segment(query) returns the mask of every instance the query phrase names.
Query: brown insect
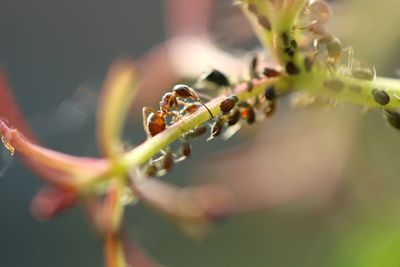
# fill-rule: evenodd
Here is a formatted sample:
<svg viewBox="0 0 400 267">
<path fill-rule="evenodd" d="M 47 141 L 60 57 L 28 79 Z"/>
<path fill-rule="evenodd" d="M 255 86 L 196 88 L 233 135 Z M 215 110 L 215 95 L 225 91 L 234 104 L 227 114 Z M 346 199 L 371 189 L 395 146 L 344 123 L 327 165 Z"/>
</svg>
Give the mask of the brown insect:
<svg viewBox="0 0 400 267">
<path fill-rule="evenodd" d="M 254 79 L 254 78 L 257 79 L 259 78 L 259 75 L 257 71 L 258 65 L 258 59 L 257 55 L 254 55 L 252 58 L 251 62 L 250 63 L 250 70 L 249 68 L 250 72 L 249 73 L 251 78 Z"/>
<path fill-rule="evenodd" d="M 208 129 L 207 128 L 205 125 L 202 125 L 198 127 L 190 132 L 186 134 L 186 137 L 191 138 L 196 138 L 206 133 Z"/>
<path fill-rule="evenodd" d="M 169 151 L 168 151 L 162 156 L 161 161 L 161 167 L 166 171 L 167 171 L 171 170 L 174 164 L 174 158 L 173 154 Z"/>
<path fill-rule="evenodd" d="M 228 123 L 228 126 L 232 126 L 236 124 L 239 121 L 240 117 L 240 111 L 237 109 L 236 109 L 233 114 L 229 116 L 227 123 Z"/>
<path fill-rule="evenodd" d="M 221 133 L 225 123 L 225 121 L 222 117 L 215 121 L 215 122 L 212 127 L 211 132 L 211 136 L 206 140 L 208 141 L 214 138 L 219 136 Z"/>
<path fill-rule="evenodd" d="M 249 107 L 247 111 L 247 119 L 246 119 L 248 124 L 252 124 L 256 122 L 256 115 L 255 110 L 251 107 Z"/>
<path fill-rule="evenodd" d="M 272 85 L 268 86 L 265 90 L 264 95 L 265 99 L 267 99 L 269 101 L 274 101 L 276 98 L 277 97 L 275 87 Z"/>
<path fill-rule="evenodd" d="M 144 172 L 145 176 L 151 177 L 155 177 L 157 175 L 158 169 L 155 165 L 155 164 L 152 163 L 150 164 L 149 165 L 145 167 Z"/>
<path fill-rule="evenodd" d="M 191 148 L 191 144 L 188 142 L 183 142 L 182 145 L 182 155 L 185 157 L 189 157 L 191 154 L 192 149 Z"/>
<path fill-rule="evenodd" d="M 229 112 L 234 108 L 236 104 L 239 100 L 237 96 L 233 95 L 223 100 L 220 104 L 220 109 L 223 114 L 225 114 Z"/>
<path fill-rule="evenodd" d="M 281 72 L 277 70 L 272 68 L 266 67 L 265 69 L 264 67 L 263 74 L 268 78 L 274 78 L 280 76 Z"/>
<path fill-rule="evenodd" d="M 171 116 L 175 119 L 179 119 L 179 113 L 174 113 L 174 107 L 178 112 L 180 103 L 179 98 L 184 99 L 190 99 L 198 102 L 206 108 L 212 118 L 213 115 L 206 105 L 202 102 L 197 94 L 193 89 L 186 85 L 180 85 L 173 86 L 173 91 L 165 94 L 160 102 L 160 111 L 147 107 L 143 107 L 143 125 L 146 132 L 149 137 L 153 137 L 166 129 L 167 125 L 167 117 Z"/>
<path fill-rule="evenodd" d="M 145 130 L 148 137 L 152 137 L 158 134 L 166 129 L 166 120 L 167 114 L 149 107 L 144 107 L 143 110 L 143 125 Z"/>
<path fill-rule="evenodd" d="M 270 117 L 275 113 L 277 106 L 276 102 L 270 102 L 266 107 L 265 106 L 263 111 L 266 117 Z"/>
</svg>

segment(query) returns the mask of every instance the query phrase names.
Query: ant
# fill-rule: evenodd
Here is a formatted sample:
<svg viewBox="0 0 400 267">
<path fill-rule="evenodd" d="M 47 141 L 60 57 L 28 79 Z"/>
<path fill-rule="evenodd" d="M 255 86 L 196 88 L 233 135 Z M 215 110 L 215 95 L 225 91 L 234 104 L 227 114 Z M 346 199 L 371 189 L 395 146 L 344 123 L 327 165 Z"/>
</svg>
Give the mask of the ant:
<svg viewBox="0 0 400 267">
<path fill-rule="evenodd" d="M 172 92 L 165 93 L 159 104 L 161 110 L 156 110 L 152 108 L 146 107 L 143 108 L 143 125 L 148 137 L 152 137 L 158 134 L 166 129 L 167 125 L 167 117 L 171 116 L 175 119 L 180 116 L 179 113 L 174 113 L 173 109 L 179 110 L 179 104 L 186 102 L 180 102 L 179 98 L 184 99 L 191 99 L 198 102 L 207 109 L 212 119 L 214 117 L 212 113 L 209 109 L 200 99 L 197 93 L 190 86 L 179 84 L 174 86 Z"/>
</svg>

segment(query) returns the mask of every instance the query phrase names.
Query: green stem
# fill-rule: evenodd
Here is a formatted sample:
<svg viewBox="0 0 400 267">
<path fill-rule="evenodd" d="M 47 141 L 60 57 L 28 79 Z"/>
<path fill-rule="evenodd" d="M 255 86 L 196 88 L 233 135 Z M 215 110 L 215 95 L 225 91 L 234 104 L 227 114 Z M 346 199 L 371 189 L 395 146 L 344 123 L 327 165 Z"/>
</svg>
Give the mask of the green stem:
<svg viewBox="0 0 400 267">
<path fill-rule="evenodd" d="M 286 45 L 281 33 L 287 33 L 290 41 L 294 39 L 292 30 L 300 11 L 308 0 L 293 0 L 293 6 L 285 10 L 275 10 L 270 1 L 256 0 L 247 0 L 242 2 L 242 8 L 254 27 L 259 38 L 266 47 L 275 52 L 283 67 L 290 61 L 298 67 L 299 73 L 292 75 L 282 74 L 279 78 L 273 79 L 264 78 L 252 81 L 254 85 L 251 93 L 247 89 L 247 83 L 238 84 L 232 91 L 242 102 L 263 94 L 266 87 L 273 84 L 278 94 L 299 91 L 306 91 L 316 96 L 330 97 L 342 102 L 348 102 L 368 107 L 381 108 L 374 98 L 373 90 L 377 89 L 385 91 L 390 98 L 389 103 L 383 107 L 390 109 L 400 109 L 400 81 L 386 78 L 377 78 L 372 81 L 366 81 L 355 79 L 347 75 L 338 73 L 334 74 L 327 70 L 324 64 L 316 64 L 310 72 L 303 64 L 305 56 L 297 50 L 292 57 L 283 51 Z M 117 157 L 109 170 L 96 178 L 88 179 L 85 188 L 90 188 L 92 184 L 102 180 L 107 181 L 109 176 L 125 177 L 128 172 L 133 168 L 141 166 L 147 162 L 165 148 L 188 132 L 211 119 L 206 109 L 202 108 L 197 112 L 178 121 L 159 134 L 131 150 Z M 206 104 L 215 117 L 222 115 L 218 104 L 228 96 L 221 95 Z M 258 18 L 263 15 L 270 15 L 272 31 L 260 26 Z M 254 5 L 249 9 L 249 4 Z"/>
<path fill-rule="evenodd" d="M 375 102 L 372 91 L 377 88 L 386 91 L 390 97 L 390 102 L 384 107 L 391 109 L 400 109 L 400 88 L 400 81 L 386 78 L 378 78 L 373 81 L 364 81 L 344 76 L 345 75 L 332 77 L 329 72 L 315 68 L 312 72 L 308 73 L 303 71 L 299 75 L 291 76 L 283 75 L 279 78 L 275 79 L 261 79 L 253 81 L 254 86 L 250 93 L 247 89 L 247 83 L 238 84 L 233 91 L 242 102 L 263 94 L 266 87 L 273 84 L 279 96 L 289 92 L 304 91 L 316 96 L 331 97 L 340 102 L 347 102 L 373 108 L 380 108 L 381 106 Z M 132 169 L 146 163 L 160 151 L 165 148 L 188 132 L 205 123 L 210 120 L 210 114 L 203 108 L 195 113 L 182 119 L 154 137 L 149 139 L 140 145 L 116 158 L 111 168 L 101 175 L 85 181 L 85 185 L 82 186 L 82 193 L 86 193 L 90 192 L 94 185 L 102 181 L 109 181 L 108 177 L 115 175 L 123 177 Z M 222 95 L 205 104 L 212 112 L 215 117 L 222 115 L 218 104 L 228 96 Z M 339 90 L 333 90 L 325 85 L 326 81 L 339 81 L 344 86 Z"/>
<path fill-rule="evenodd" d="M 374 81 L 365 81 L 356 79 L 343 75 L 332 75 L 328 72 L 315 69 L 314 71 L 291 77 L 291 82 L 296 90 L 307 91 L 314 95 L 329 97 L 336 99 L 342 102 L 347 102 L 368 107 L 378 108 L 382 107 L 390 109 L 400 109 L 400 81 L 395 79 L 377 77 Z M 373 93 L 375 89 L 380 90 L 384 90 L 390 98 L 389 104 L 382 106 L 375 101 Z M 328 83 L 332 81 L 342 83 L 342 88 L 331 88 Z"/>
<path fill-rule="evenodd" d="M 119 163 L 121 167 L 129 169 L 135 166 L 139 166 L 147 162 L 151 158 L 157 154 L 161 149 L 165 149 L 171 143 L 180 138 L 186 133 L 194 129 L 200 125 L 210 120 L 210 116 L 206 109 L 202 108 L 201 110 L 186 117 L 174 124 L 168 127 L 166 130 L 152 138 L 148 139 L 147 141 L 130 151 L 121 156 Z M 247 83 L 239 84 L 233 91 L 236 96 L 241 100 L 247 100 L 264 93 L 266 86 L 274 83 L 283 90 L 285 88 L 283 79 L 279 80 L 273 79 L 261 79 L 253 81 L 253 88 L 251 92 L 248 92 L 247 87 Z M 221 95 L 206 104 L 215 117 L 222 115 L 219 106 L 221 101 L 228 97 L 225 95 Z"/>
</svg>

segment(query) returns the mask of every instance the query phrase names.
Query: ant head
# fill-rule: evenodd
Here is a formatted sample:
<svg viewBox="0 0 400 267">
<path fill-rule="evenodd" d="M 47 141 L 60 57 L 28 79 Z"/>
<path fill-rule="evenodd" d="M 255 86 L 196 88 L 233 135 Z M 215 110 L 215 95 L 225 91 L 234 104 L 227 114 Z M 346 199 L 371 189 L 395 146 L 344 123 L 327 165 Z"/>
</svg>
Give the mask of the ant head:
<svg viewBox="0 0 400 267">
<path fill-rule="evenodd" d="M 176 95 L 177 96 L 183 98 L 198 98 L 196 94 L 193 90 L 193 89 L 186 85 L 182 84 L 178 84 L 173 87 L 173 91 Z"/>
<path fill-rule="evenodd" d="M 326 24 L 330 19 L 332 15 L 332 11 L 326 1 L 322 0 L 316 0 L 309 4 L 310 17 L 319 23 Z"/>
</svg>

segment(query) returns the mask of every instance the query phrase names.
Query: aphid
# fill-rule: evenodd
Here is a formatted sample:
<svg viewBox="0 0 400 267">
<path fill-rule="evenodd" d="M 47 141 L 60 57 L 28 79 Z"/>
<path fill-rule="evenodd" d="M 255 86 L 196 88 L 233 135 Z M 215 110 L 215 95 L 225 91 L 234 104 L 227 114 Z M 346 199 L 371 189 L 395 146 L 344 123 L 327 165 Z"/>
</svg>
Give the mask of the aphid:
<svg viewBox="0 0 400 267">
<path fill-rule="evenodd" d="M 288 55 L 289 57 L 293 57 L 295 53 L 291 48 L 288 47 L 284 49 L 284 53 Z"/>
<path fill-rule="evenodd" d="M 269 20 L 266 16 L 258 16 L 258 23 L 264 28 L 269 31 L 271 31 L 271 24 Z"/>
<path fill-rule="evenodd" d="M 307 55 L 304 59 L 304 67 L 307 72 L 310 72 L 312 70 L 313 64 L 314 63 L 313 59 L 308 56 Z"/>
<path fill-rule="evenodd" d="M 220 104 L 220 109 L 223 114 L 225 114 L 231 111 L 235 106 L 238 101 L 239 100 L 237 96 L 233 95 L 223 100 Z"/>
<path fill-rule="evenodd" d="M 351 71 L 351 73 L 352 77 L 356 78 L 356 79 L 372 81 L 375 77 L 375 73 L 373 73 L 370 69 L 366 68 L 362 69 L 356 69 Z"/>
<path fill-rule="evenodd" d="M 281 36 L 282 37 L 282 41 L 284 46 L 285 47 L 289 46 L 289 37 L 287 33 L 285 32 L 283 32 Z"/>
<path fill-rule="evenodd" d="M 342 54 L 342 48 L 340 40 L 338 38 L 334 38 L 334 39 L 326 44 L 326 48 L 328 53 L 328 57 L 335 62 L 335 63 L 339 61 Z"/>
<path fill-rule="evenodd" d="M 296 66 L 294 62 L 290 61 L 288 62 L 287 63 L 285 67 L 286 71 L 289 75 L 296 75 L 300 73 L 300 71 L 298 67 Z"/>
<path fill-rule="evenodd" d="M 191 155 L 191 144 L 188 142 L 183 142 L 182 145 L 182 152 L 183 156 L 188 157 Z"/>
<path fill-rule="evenodd" d="M 250 77 L 253 78 L 259 78 L 259 75 L 257 71 L 258 63 L 258 58 L 255 54 L 252 59 L 250 63 Z"/>
<path fill-rule="evenodd" d="M 212 126 L 211 133 L 210 137 L 206 140 L 210 140 L 214 138 L 219 136 L 221 134 L 225 121 L 223 118 L 218 118 L 220 119 L 216 120 Z"/>
<path fill-rule="evenodd" d="M 152 137 L 158 134 L 166 129 L 166 114 L 163 113 L 154 109 L 148 107 L 144 107 L 143 110 L 143 125 L 148 137 Z"/>
<path fill-rule="evenodd" d="M 272 68 L 266 67 L 263 71 L 263 75 L 264 75 L 268 78 L 273 78 L 278 77 L 280 76 L 281 72 L 277 70 Z"/>
<path fill-rule="evenodd" d="M 258 14 L 257 6 L 251 3 L 248 3 L 248 10 L 252 13 L 256 15 Z"/>
<path fill-rule="evenodd" d="M 344 83 L 340 80 L 336 79 L 332 79 L 330 80 L 324 81 L 323 85 L 327 88 L 333 91 L 338 92 L 343 90 L 344 88 Z"/>
<path fill-rule="evenodd" d="M 213 89 L 216 87 L 217 89 L 221 87 L 229 87 L 230 85 L 229 79 L 228 79 L 226 75 L 221 72 L 217 70 L 213 69 L 211 71 L 200 76 L 200 83 L 203 83 L 207 89 Z"/>
<path fill-rule="evenodd" d="M 186 85 L 178 84 L 173 87 L 173 90 L 174 96 L 171 96 L 171 98 L 175 98 L 175 102 L 176 101 L 176 97 L 179 97 L 185 99 L 192 99 L 198 102 L 205 107 L 205 108 L 209 113 L 211 117 L 212 118 L 213 118 L 213 114 L 212 113 L 209 109 L 200 99 L 200 98 L 196 92 L 190 87 Z"/>
<path fill-rule="evenodd" d="M 157 175 L 158 169 L 153 163 L 151 163 L 147 166 L 146 166 L 143 173 L 145 174 L 145 176 L 151 177 L 155 177 Z"/>
<path fill-rule="evenodd" d="M 276 102 L 271 102 L 263 109 L 265 110 L 263 110 L 266 117 L 270 117 L 275 113 L 277 105 L 276 106 Z"/>
<path fill-rule="evenodd" d="M 242 101 L 238 103 L 237 106 L 241 108 L 246 108 L 250 107 L 250 104 L 249 103 L 245 101 Z"/>
<path fill-rule="evenodd" d="M 290 43 L 292 48 L 295 49 L 299 46 L 298 45 L 296 41 L 296 40 L 293 39 L 293 41 L 292 39 Z"/>
<path fill-rule="evenodd" d="M 169 151 L 167 151 L 161 158 L 161 165 L 162 169 L 168 171 L 172 169 L 174 163 L 174 159 L 173 154 Z"/>
<path fill-rule="evenodd" d="M 382 106 L 386 105 L 390 102 L 390 98 L 388 94 L 383 90 L 377 89 L 373 89 L 372 92 L 375 102 Z"/>
<path fill-rule="evenodd" d="M 242 109 L 241 110 L 241 118 L 247 120 L 248 123 L 250 124 L 254 123 L 255 119 L 255 113 L 253 108 L 249 103 L 245 102 L 241 102 L 240 105 Z"/>
<path fill-rule="evenodd" d="M 251 125 L 252 124 L 256 122 L 256 114 L 253 108 L 251 107 L 249 107 L 247 111 L 248 115 L 247 113 L 247 123 Z"/>
<path fill-rule="evenodd" d="M 240 117 L 240 111 L 236 109 L 233 114 L 232 114 L 228 117 L 228 121 L 227 122 L 228 126 L 232 126 L 236 124 L 239 121 Z"/>
<path fill-rule="evenodd" d="M 204 125 L 200 125 L 202 126 L 199 126 L 187 134 L 185 135 L 189 138 L 195 138 L 199 137 L 207 132 L 207 127 Z"/>
<path fill-rule="evenodd" d="M 271 85 L 267 87 L 264 93 L 264 95 L 267 100 L 272 101 L 276 99 L 276 94 L 275 87 L 272 85 Z"/>
<path fill-rule="evenodd" d="M 395 128 L 399 130 L 400 130 L 400 113 L 397 111 L 385 109 L 384 108 L 383 113 L 385 118 L 389 124 L 390 125 Z"/>
<path fill-rule="evenodd" d="M 247 80 L 247 91 L 250 92 L 251 92 L 254 86 L 253 82 L 251 81 L 253 80 L 249 80 L 248 82 Z"/>
</svg>

